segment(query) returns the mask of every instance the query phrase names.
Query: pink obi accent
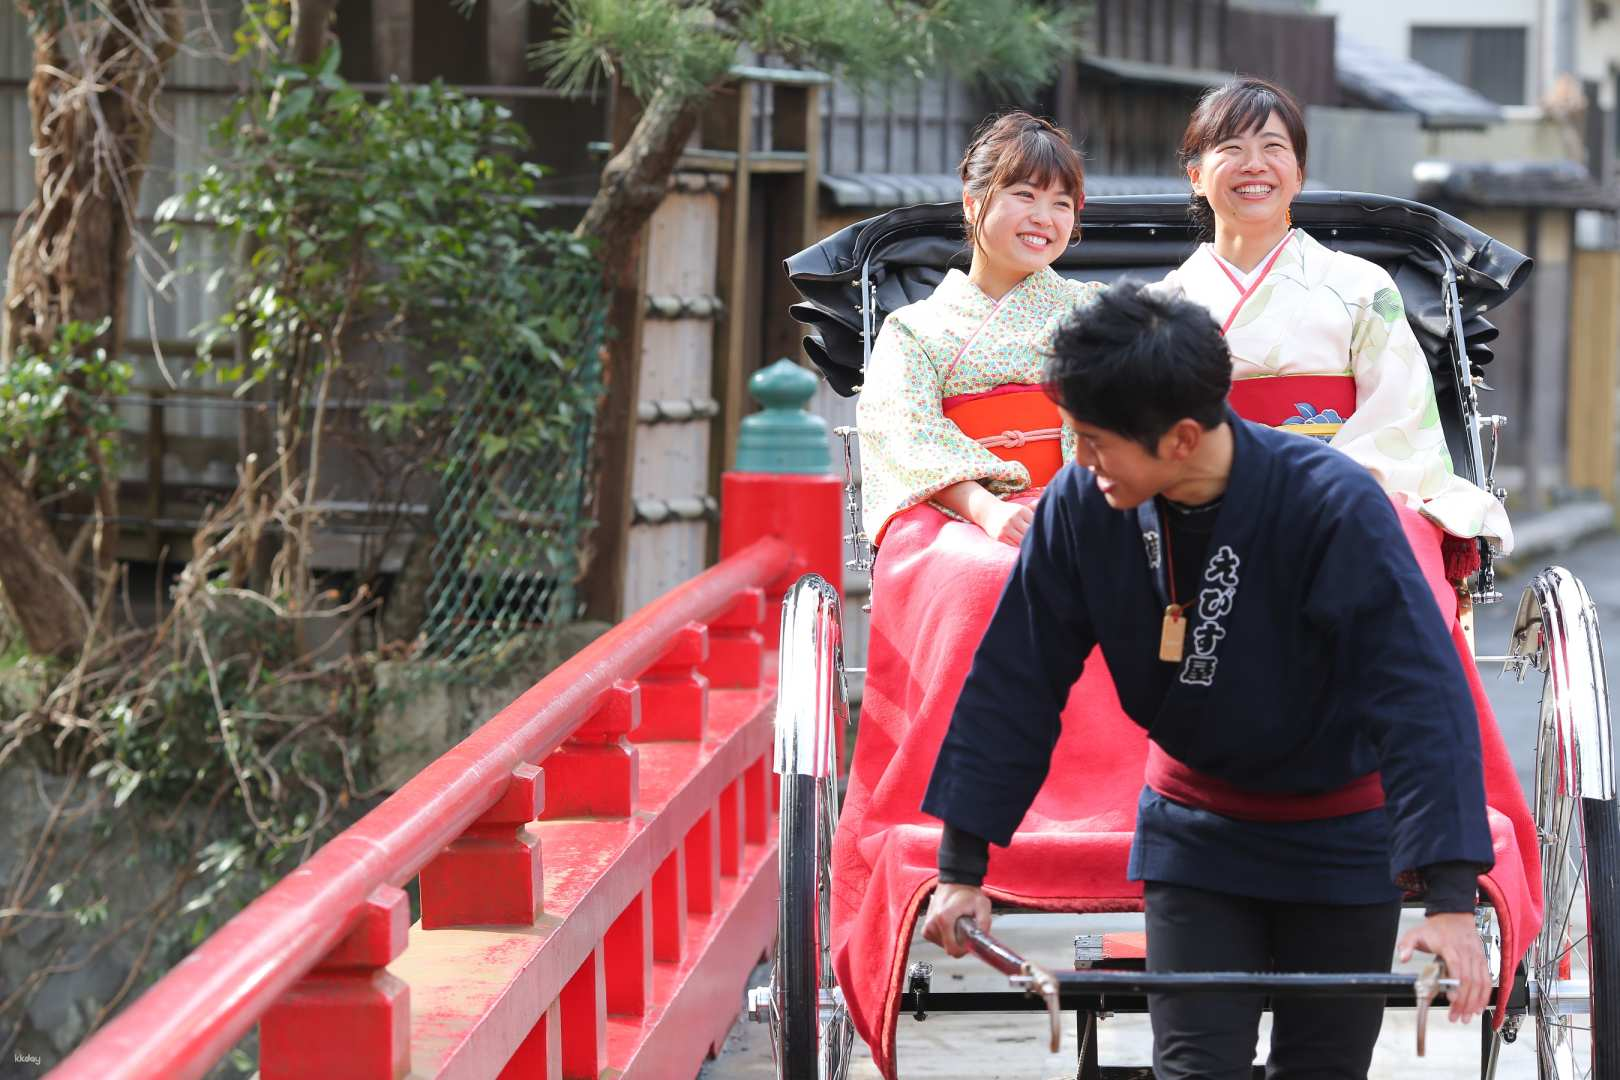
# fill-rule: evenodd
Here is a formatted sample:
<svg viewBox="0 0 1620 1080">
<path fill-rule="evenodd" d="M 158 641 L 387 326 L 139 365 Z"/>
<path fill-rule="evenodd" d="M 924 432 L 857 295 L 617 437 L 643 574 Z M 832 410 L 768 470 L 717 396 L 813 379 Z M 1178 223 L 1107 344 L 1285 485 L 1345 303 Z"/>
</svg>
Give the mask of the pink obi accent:
<svg viewBox="0 0 1620 1080">
<path fill-rule="evenodd" d="M 1150 739 L 1145 768 L 1145 782 L 1157 793 L 1183 805 L 1240 820 L 1270 822 L 1317 820 L 1364 812 L 1383 806 L 1385 801 L 1379 772 L 1368 773 L 1335 790 L 1315 794 L 1263 793 L 1246 790 L 1200 772 L 1174 758 Z"/>
<path fill-rule="evenodd" d="M 1062 465 L 1061 440 L 1061 416 L 1041 386 L 1033 384 L 1007 384 L 982 393 L 955 395 L 942 400 L 942 413 L 966 434 L 1004 460 L 1021 462 L 1029 470 L 1033 487 L 1044 487 Z"/>
</svg>

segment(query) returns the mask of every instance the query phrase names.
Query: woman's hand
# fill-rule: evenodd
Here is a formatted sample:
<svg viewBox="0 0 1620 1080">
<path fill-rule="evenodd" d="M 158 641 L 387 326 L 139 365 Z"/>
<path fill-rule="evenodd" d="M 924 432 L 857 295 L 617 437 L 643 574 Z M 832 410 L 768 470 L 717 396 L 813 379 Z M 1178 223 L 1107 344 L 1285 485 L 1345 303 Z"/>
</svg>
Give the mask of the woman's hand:
<svg viewBox="0 0 1620 1080">
<path fill-rule="evenodd" d="M 1438 956 L 1444 963 L 1447 976 L 1459 980 L 1458 989 L 1448 992 L 1450 1021 L 1467 1022 L 1482 1012 L 1489 999 L 1492 987 L 1483 947 L 1471 912 L 1431 914 L 1419 925 L 1402 936 L 1398 943 L 1398 954 L 1402 961 L 1409 960 L 1416 949 Z"/>
<path fill-rule="evenodd" d="M 991 920 L 991 901 L 979 887 L 962 884 L 942 884 L 937 887 L 931 899 L 923 930 L 925 938 L 939 946 L 951 957 L 962 957 L 969 949 L 956 932 L 956 922 L 963 915 L 970 916 L 982 931 L 989 932 Z"/>
<path fill-rule="evenodd" d="M 978 526 L 992 539 L 1015 547 L 1019 546 L 1033 519 L 1033 508 L 1026 502 L 1011 502 L 998 498 L 977 481 L 963 481 L 937 492 L 933 497 L 933 501 Z"/>
<path fill-rule="evenodd" d="M 1033 509 L 1029 504 L 1010 502 L 997 499 L 994 506 L 988 508 L 977 522 L 992 539 L 1016 547 L 1020 545 L 1033 519 Z"/>
</svg>

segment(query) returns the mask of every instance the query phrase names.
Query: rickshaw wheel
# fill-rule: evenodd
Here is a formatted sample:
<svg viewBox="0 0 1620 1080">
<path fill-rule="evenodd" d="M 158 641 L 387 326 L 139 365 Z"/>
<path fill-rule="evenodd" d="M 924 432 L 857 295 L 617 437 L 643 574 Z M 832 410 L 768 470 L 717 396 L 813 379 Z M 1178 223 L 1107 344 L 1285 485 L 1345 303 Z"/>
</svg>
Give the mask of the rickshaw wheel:
<svg viewBox="0 0 1620 1080">
<path fill-rule="evenodd" d="M 1620 918 L 1620 804 L 1613 798 L 1612 785 L 1593 782 L 1609 770 L 1607 691 L 1595 610 L 1579 581 L 1555 567 L 1537 576 L 1522 602 L 1512 650 L 1545 672 L 1535 759 L 1535 818 L 1540 842 L 1545 908 L 1542 929 L 1530 946 L 1526 967 L 1530 982 L 1530 1013 L 1535 1025 L 1538 1074 L 1544 1080 L 1620 1080 L 1620 925 L 1610 925 Z"/>
<path fill-rule="evenodd" d="M 835 780 L 792 774 L 781 777 L 781 895 L 776 963 L 773 978 L 778 1019 L 777 1073 L 784 1080 L 840 1080 L 846 1073 L 853 1042 L 853 1029 L 833 974 L 830 943 L 830 894 L 831 838 L 837 815 Z"/>
<path fill-rule="evenodd" d="M 784 604 L 779 664 L 776 766 L 780 781 L 778 933 L 769 993 L 771 1029 L 777 1076 L 783 1080 L 844 1080 L 855 1032 L 833 973 L 831 943 L 832 846 L 839 813 L 838 762 L 849 712 L 841 639 L 841 610 L 837 592 L 820 577 L 806 574 L 789 592 Z"/>
<path fill-rule="evenodd" d="M 1554 830 L 1544 834 L 1543 851 L 1548 909 L 1542 931 L 1530 949 L 1529 970 L 1535 983 L 1532 1005 L 1537 1037 L 1538 1076 L 1548 1080 L 1620 1078 L 1620 995 L 1612 982 L 1620 973 L 1620 928 L 1606 924 L 1620 915 L 1620 806 L 1609 800 L 1557 798 L 1548 821 Z"/>
</svg>

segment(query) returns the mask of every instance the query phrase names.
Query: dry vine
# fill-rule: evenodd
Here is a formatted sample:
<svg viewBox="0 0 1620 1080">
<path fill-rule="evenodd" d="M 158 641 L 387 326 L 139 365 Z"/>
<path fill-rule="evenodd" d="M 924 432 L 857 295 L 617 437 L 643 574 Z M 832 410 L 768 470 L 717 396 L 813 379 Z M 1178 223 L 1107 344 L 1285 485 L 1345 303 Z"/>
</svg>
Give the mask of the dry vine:
<svg viewBox="0 0 1620 1080">
<path fill-rule="evenodd" d="M 163 805 L 165 812 L 127 837 L 133 855 L 150 871 L 150 842 L 157 835 L 181 841 L 164 886 L 149 904 L 93 935 L 81 933 L 64 942 L 0 999 L 0 1056 L 6 1055 L 22 1028 L 22 1009 L 48 978 L 78 969 L 123 938 L 138 934 L 138 949 L 121 989 L 88 1020 L 92 1028 L 143 981 L 163 930 L 170 929 L 200 885 L 199 854 L 221 836 L 217 811 L 234 802 L 252 825 L 247 847 L 283 851 L 294 866 L 348 805 L 376 794 L 356 777 L 357 746 L 341 720 L 343 699 L 369 691 L 367 670 L 348 656 L 327 659 L 290 647 L 271 657 L 264 648 L 267 632 L 290 642 L 298 615 L 243 585 L 242 576 L 253 546 L 267 533 L 301 531 L 307 511 L 293 499 L 272 500 L 265 489 L 272 470 L 258 471 L 250 460 L 235 495 L 197 527 L 192 557 L 180 573 L 161 619 L 89 642 L 78 663 L 39 697 L 0 724 L 0 767 L 26 759 L 45 766 L 56 790 L 35 783 L 44 818 L 0 897 L 0 950 L 37 922 L 75 919 L 92 927 L 84 912 L 105 911 L 106 897 L 84 893 L 86 863 L 107 857 L 99 845 L 86 844 L 64 863 L 64 843 L 89 817 L 117 820 L 123 800 L 145 781 L 137 776 L 126 791 L 116 771 L 99 774 L 96 763 L 114 761 L 122 743 L 176 727 L 202 728 L 196 754 L 229 760 L 228 771 L 198 769 L 183 785 L 176 775 L 151 777 L 157 788 L 140 805 Z M 189 715 L 176 716 L 175 672 L 201 672 L 208 694 Z M 369 610 L 363 597 L 311 613 L 345 632 Z"/>
</svg>

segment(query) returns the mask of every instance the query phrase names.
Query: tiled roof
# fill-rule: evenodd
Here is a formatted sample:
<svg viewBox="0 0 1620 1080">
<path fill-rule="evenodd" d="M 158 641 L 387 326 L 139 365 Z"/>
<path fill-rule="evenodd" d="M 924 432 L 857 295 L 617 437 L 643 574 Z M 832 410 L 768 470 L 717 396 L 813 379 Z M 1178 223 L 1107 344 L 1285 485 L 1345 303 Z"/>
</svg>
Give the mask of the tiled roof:
<svg viewBox="0 0 1620 1080">
<path fill-rule="evenodd" d="M 1480 128 L 1503 119 L 1501 107 L 1473 90 L 1413 60 L 1384 51 L 1341 33 L 1336 36 L 1335 60 L 1340 88 L 1347 94 L 1375 107 L 1419 114 L 1425 127 L 1459 127 Z"/>
<path fill-rule="evenodd" d="M 1575 161 L 1503 161 L 1483 163 L 1462 163 L 1442 161 L 1421 161 L 1414 166 L 1414 178 L 1418 185 L 1417 199 L 1428 203 L 1458 203 L 1484 207 L 1556 207 L 1604 210 L 1620 209 L 1620 190 L 1597 183 L 1585 167 Z"/>
<path fill-rule="evenodd" d="M 821 187 L 835 207 L 857 209 L 888 209 L 912 204 L 958 200 L 961 196 L 961 182 L 955 174 L 928 174 L 846 173 L 842 174 L 823 174 L 820 178 Z M 1184 193 L 1188 188 L 1185 176 L 1113 176 L 1087 173 L 1085 186 L 1087 195 L 1162 194 Z"/>
</svg>

